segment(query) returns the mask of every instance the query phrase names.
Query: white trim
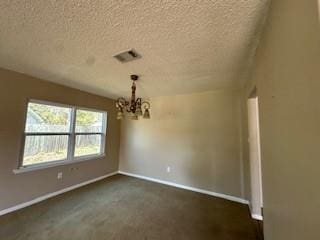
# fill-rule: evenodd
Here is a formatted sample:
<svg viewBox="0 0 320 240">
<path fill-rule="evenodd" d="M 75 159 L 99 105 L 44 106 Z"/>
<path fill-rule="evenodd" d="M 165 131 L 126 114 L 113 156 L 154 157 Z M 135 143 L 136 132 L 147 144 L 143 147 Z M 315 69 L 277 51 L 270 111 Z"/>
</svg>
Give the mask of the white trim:
<svg viewBox="0 0 320 240">
<path fill-rule="evenodd" d="M 216 197 L 221 198 L 235 202 L 236 202 L 249 205 L 248 204 L 250 203 L 247 200 L 237 197 L 223 194 L 210 191 L 202 189 L 192 187 L 175 183 L 158 179 L 148 177 L 140 175 L 130 173 L 122 171 L 119 171 L 119 174 L 125 175 L 137 178 L 146 180 L 163 184 L 179 188 L 196 192 L 205 194 Z"/>
<path fill-rule="evenodd" d="M 21 173 L 41 169 L 53 166 L 56 166 L 68 164 L 72 161 L 73 162 L 93 159 L 98 158 L 105 156 L 106 133 L 107 129 L 106 127 L 108 118 L 108 112 L 103 110 L 99 110 L 91 108 L 82 107 L 74 105 L 70 105 L 41 100 L 34 99 L 30 98 L 27 102 L 24 121 L 25 125 L 24 134 L 23 132 L 22 150 L 20 153 L 20 159 L 18 169 L 13 170 L 14 173 Z M 65 159 L 34 164 L 25 166 L 23 165 L 25 146 L 26 136 L 50 136 L 52 135 L 61 136 L 68 136 L 67 154 L 67 158 Z M 55 107 L 70 109 L 70 127 L 68 132 L 26 132 L 27 121 L 27 117 L 30 103 L 40 104 Z M 96 132 L 76 133 L 76 119 L 78 110 L 81 111 L 89 111 L 102 114 L 102 132 Z M 74 154 L 76 142 L 76 137 L 83 134 L 90 135 L 101 135 L 100 147 L 100 151 L 98 154 L 94 154 L 77 157 Z"/>
<path fill-rule="evenodd" d="M 255 214 L 252 214 L 251 217 L 256 220 L 263 221 L 263 216 Z"/>
<path fill-rule="evenodd" d="M 0 210 L 0 216 L 7 214 L 32 205 L 37 203 L 67 192 L 95 182 L 115 175 L 120 174 L 133 177 L 150 181 L 179 188 L 196 192 L 232 201 L 237 202 L 243 204 L 249 205 L 249 201 L 244 199 L 232 196 L 214 192 L 197 188 L 192 187 L 158 179 L 148 177 L 121 171 L 117 171 L 106 175 L 93 179 L 71 186 L 52 193 L 47 194 L 34 199 L 3 210 Z M 263 220 L 263 217 L 261 215 L 251 214 L 252 218 L 258 220 Z M 24 170 L 25 172 L 29 170 Z"/>
<path fill-rule="evenodd" d="M 101 176 L 97 178 L 93 179 L 74 185 L 60 190 L 55 192 L 44 195 L 34 199 L 27 202 L 22 203 L 17 205 L 0 211 L 0 216 L 8 213 L 13 212 L 18 210 L 29 206 L 40 202 L 45 200 L 56 196 L 75 189 L 89 184 L 112 176 L 118 174 L 118 172 L 117 171 L 106 175 Z"/>
<path fill-rule="evenodd" d="M 71 108 L 74 106 L 67 104 L 66 104 L 59 102 L 55 102 L 46 100 L 42 100 L 33 98 L 29 98 L 28 101 L 28 103 L 32 103 L 46 105 L 59 107 L 64 108 Z"/>
<path fill-rule="evenodd" d="M 251 216 L 251 218 L 256 220 L 263 221 L 263 216 L 262 215 L 253 213 L 251 204 L 249 201 L 248 207 L 249 205 L 249 209 Z"/>
<path fill-rule="evenodd" d="M 100 155 L 98 154 L 96 155 L 89 155 L 73 158 L 76 160 L 64 160 L 48 162 L 45 163 L 33 164 L 29 166 L 26 166 L 15 169 L 13 171 L 14 174 L 18 174 L 28 172 L 33 171 L 50 168 L 53 167 L 61 166 L 70 164 L 74 164 L 85 161 L 92 161 L 101 159 L 107 156 L 104 154 Z"/>
</svg>

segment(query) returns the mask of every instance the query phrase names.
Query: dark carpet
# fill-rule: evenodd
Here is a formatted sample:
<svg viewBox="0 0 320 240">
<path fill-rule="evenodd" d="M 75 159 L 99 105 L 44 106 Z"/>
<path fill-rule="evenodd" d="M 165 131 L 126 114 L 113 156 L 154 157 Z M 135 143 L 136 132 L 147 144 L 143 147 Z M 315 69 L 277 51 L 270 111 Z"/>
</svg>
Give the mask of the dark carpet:
<svg viewBox="0 0 320 240">
<path fill-rule="evenodd" d="M 229 201 L 197 193 L 155 183 L 120 175 L 116 175 L 107 179 L 83 187 L 10 214 L 0 217 L 0 240 L 107 240 L 111 239 L 132 240 L 180 240 L 197 239 L 224 240 L 257 240 L 255 225 L 250 217 L 247 206 Z"/>
</svg>

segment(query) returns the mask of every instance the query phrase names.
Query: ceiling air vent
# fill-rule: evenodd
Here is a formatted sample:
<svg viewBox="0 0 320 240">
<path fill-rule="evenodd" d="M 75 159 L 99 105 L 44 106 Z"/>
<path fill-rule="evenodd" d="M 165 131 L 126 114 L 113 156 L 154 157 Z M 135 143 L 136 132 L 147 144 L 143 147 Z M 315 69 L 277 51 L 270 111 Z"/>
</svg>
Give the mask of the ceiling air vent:
<svg viewBox="0 0 320 240">
<path fill-rule="evenodd" d="M 141 55 L 134 50 L 135 49 L 131 49 L 126 51 L 125 51 L 117 54 L 112 57 L 116 58 L 119 61 L 123 63 L 124 63 L 135 60 L 141 58 Z"/>
</svg>

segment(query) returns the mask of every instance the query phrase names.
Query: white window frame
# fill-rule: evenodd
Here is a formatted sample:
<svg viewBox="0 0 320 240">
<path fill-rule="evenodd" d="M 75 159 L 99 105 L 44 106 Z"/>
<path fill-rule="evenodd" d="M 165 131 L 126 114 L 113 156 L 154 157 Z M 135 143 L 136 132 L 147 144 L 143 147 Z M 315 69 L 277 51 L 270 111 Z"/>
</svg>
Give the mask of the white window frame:
<svg viewBox="0 0 320 240">
<path fill-rule="evenodd" d="M 107 124 L 108 116 L 106 111 L 99 110 L 91 108 L 82 107 L 64 104 L 49 101 L 33 99 L 29 99 L 27 102 L 26 107 L 24 122 L 25 126 L 20 157 L 19 165 L 17 169 L 13 170 L 14 173 L 19 173 L 31 171 L 51 167 L 80 162 L 82 161 L 98 159 L 105 157 L 105 148 L 106 142 Z M 33 103 L 40 104 L 57 107 L 62 107 L 71 109 L 70 128 L 68 132 L 43 132 L 45 133 L 37 132 L 26 132 L 26 125 L 28 109 L 29 103 Z M 23 165 L 26 136 L 68 136 L 67 158 L 60 160 L 46 162 L 29 165 Z M 89 111 L 103 114 L 102 124 L 102 132 L 94 132 L 76 133 L 76 116 L 77 110 Z M 101 140 L 100 153 L 76 157 L 74 155 L 76 140 L 76 135 L 101 135 Z"/>
</svg>

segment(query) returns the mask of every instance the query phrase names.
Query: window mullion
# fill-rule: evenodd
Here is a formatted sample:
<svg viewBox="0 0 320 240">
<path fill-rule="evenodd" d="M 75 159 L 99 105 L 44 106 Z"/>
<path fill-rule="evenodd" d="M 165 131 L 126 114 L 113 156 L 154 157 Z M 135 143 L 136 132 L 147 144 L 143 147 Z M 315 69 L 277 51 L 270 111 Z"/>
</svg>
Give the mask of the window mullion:
<svg viewBox="0 0 320 240">
<path fill-rule="evenodd" d="M 107 118 L 106 114 L 104 114 L 102 119 L 103 123 L 102 128 L 101 138 L 100 147 L 100 154 L 105 154 L 105 149 L 106 139 L 106 135 L 107 121 L 106 116 Z"/>
<path fill-rule="evenodd" d="M 70 160 L 70 161 L 74 159 L 75 141 L 75 134 L 76 116 L 76 109 L 77 108 L 73 107 L 71 113 L 71 120 L 70 129 L 69 138 L 68 155 L 68 160 Z"/>
<path fill-rule="evenodd" d="M 60 136 L 66 135 L 70 135 L 70 132 L 49 132 L 51 133 L 47 132 L 26 132 L 25 134 L 24 132 L 25 136 L 55 136 L 62 135 Z"/>
<path fill-rule="evenodd" d="M 106 134 L 103 134 L 102 132 L 101 137 L 101 143 L 100 150 L 100 154 L 105 154 L 105 150 L 106 138 Z"/>
</svg>

